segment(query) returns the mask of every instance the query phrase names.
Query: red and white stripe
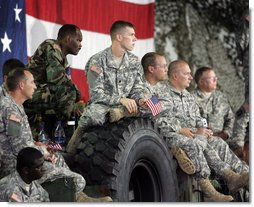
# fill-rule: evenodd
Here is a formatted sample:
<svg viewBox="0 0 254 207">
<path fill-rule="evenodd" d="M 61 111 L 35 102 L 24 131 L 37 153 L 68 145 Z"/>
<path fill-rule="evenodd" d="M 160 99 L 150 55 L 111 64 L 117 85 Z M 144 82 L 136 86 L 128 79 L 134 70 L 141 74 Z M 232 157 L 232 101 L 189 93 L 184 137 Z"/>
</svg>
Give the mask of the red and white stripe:
<svg viewBox="0 0 254 207">
<path fill-rule="evenodd" d="M 39 44 L 45 40 L 51 38 L 56 39 L 57 33 L 60 27 L 65 23 L 75 24 L 81 28 L 83 36 L 82 48 L 77 56 L 68 55 L 68 60 L 72 68 L 72 80 L 78 85 L 81 90 L 83 99 L 86 101 L 88 100 L 88 88 L 86 82 L 86 78 L 83 71 L 88 60 L 91 56 L 111 45 L 109 34 L 109 30 L 112 23 L 117 20 L 124 20 L 132 22 L 135 26 L 135 30 L 138 40 L 133 51 L 140 58 L 146 53 L 154 50 L 154 19 L 155 5 L 154 0 L 69 0 L 60 1 L 58 0 L 26 0 L 26 19 L 28 56 L 32 56 Z"/>
</svg>

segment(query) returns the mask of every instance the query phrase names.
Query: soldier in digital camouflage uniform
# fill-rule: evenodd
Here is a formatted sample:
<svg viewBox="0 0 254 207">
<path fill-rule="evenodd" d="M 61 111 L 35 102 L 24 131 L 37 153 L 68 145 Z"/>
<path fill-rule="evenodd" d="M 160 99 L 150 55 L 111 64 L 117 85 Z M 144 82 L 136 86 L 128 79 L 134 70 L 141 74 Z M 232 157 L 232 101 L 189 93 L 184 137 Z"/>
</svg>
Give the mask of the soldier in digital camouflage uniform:
<svg viewBox="0 0 254 207">
<path fill-rule="evenodd" d="M 228 140 L 232 135 L 234 123 L 235 118 L 227 97 L 227 95 L 216 89 L 217 87 L 217 78 L 214 70 L 210 67 L 205 66 L 198 69 L 195 74 L 195 80 L 197 84 L 197 89 L 193 91 L 193 94 L 199 107 L 200 112 L 201 116 L 207 120 L 208 128 L 213 131 L 213 136 L 208 139 L 208 143 L 217 151 L 221 159 L 229 163 L 232 168 L 237 172 L 242 172 L 242 170 L 250 171 L 246 163 L 240 160 L 231 150 L 228 145 L 224 140 Z"/>
<path fill-rule="evenodd" d="M 69 68 L 68 62 L 66 57 L 68 54 L 77 55 L 81 48 L 82 34 L 79 28 L 75 25 L 69 24 L 64 24 L 59 30 L 57 40 L 49 39 L 40 44 L 29 62 L 27 66 L 29 70 L 34 76 L 37 89 L 34 94 L 32 99 L 25 103 L 25 109 L 28 116 L 31 127 L 34 133 L 39 127 L 40 117 L 45 123 L 45 130 L 51 138 L 53 135 L 54 125 L 57 119 L 64 121 L 69 119 L 75 103 L 80 97 L 80 92 L 76 85 L 71 80 L 66 73 Z M 37 136 L 37 133 L 33 134 Z"/>
<path fill-rule="evenodd" d="M 150 97 L 155 96 L 159 98 L 161 94 L 161 92 L 166 90 L 166 85 L 164 82 L 167 78 L 168 65 L 165 57 L 162 55 L 158 53 L 154 52 L 149 52 L 144 55 L 141 60 L 142 68 L 143 66 L 144 74 L 143 79 L 145 87 L 145 98 L 140 100 L 140 115 L 143 117 L 152 117 L 151 110 L 149 110 L 146 104 L 146 103 Z M 182 149 L 178 148 L 179 149 L 171 149 L 174 155 L 178 162 L 180 167 L 185 173 L 190 174 L 194 174 L 195 172 L 195 166 Z M 166 109 L 165 108 L 165 107 L 161 101 L 162 110 Z"/>
<path fill-rule="evenodd" d="M 67 146 L 67 152 L 70 154 L 74 154 L 79 143 L 82 135 L 87 128 L 93 125 L 103 125 L 107 119 L 107 115 L 110 109 L 116 107 L 123 107 L 131 114 L 135 114 L 138 112 L 138 108 L 137 104 L 139 99 L 142 97 L 143 93 L 142 72 L 142 68 L 137 56 L 129 52 L 133 50 L 136 40 L 134 27 L 131 23 L 123 21 L 116 21 L 111 25 L 110 34 L 112 42 L 111 47 L 107 48 L 91 57 L 86 66 L 86 71 L 90 94 L 90 99 L 88 105 L 86 106 L 78 124 L 79 125 L 72 137 Z"/>
<path fill-rule="evenodd" d="M 38 142 L 34 142 L 28 121 L 26 114 L 22 105 L 24 101 L 32 97 L 36 87 L 32 74 L 27 70 L 20 68 L 18 68 L 9 73 L 6 81 L 6 85 L 9 91 L 7 96 L 2 99 L 0 103 L 0 149 L 3 153 L 2 158 L 2 164 L 0 172 L 0 178 L 1 178 L 9 174 L 15 170 L 16 160 L 17 155 L 20 150 L 26 147 L 33 147 L 41 151 L 47 161 L 44 164 L 45 174 L 37 182 L 42 183 L 50 181 L 60 178 L 70 177 L 74 180 L 76 196 L 80 199 L 77 201 L 93 201 L 93 199 L 84 194 L 83 191 L 86 183 L 83 177 L 76 173 L 71 171 L 64 161 L 63 157 L 59 154 L 55 154 L 48 151 L 46 145 Z M 107 201 L 108 198 L 100 200 L 95 198 L 95 201 Z"/>
<path fill-rule="evenodd" d="M 249 120 L 250 116 L 249 109 L 249 48 L 250 36 L 249 23 L 250 19 L 249 10 L 248 8 L 243 14 L 243 18 L 239 28 L 237 28 L 236 35 L 236 44 L 237 48 L 238 56 L 242 64 L 243 70 L 243 74 L 245 85 L 245 99 L 243 104 L 240 109 L 236 113 L 236 118 L 234 126 L 233 134 L 229 142 L 230 146 L 235 152 L 237 154 L 242 157 L 248 162 L 249 158 L 248 156 L 249 136 Z"/>
<path fill-rule="evenodd" d="M 0 87 L 0 101 L 3 96 L 6 96 L 7 92 L 7 87 L 6 89 L 5 81 L 8 75 L 8 73 L 12 71 L 13 70 L 18 67 L 22 67 L 22 68 L 26 66 L 19 60 L 18 59 L 12 58 L 13 59 L 9 59 L 4 62 L 2 72 L 3 78 L 2 76 L 3 80 L 3 84 Z"/>
<path fill-rule="evenodd" d="M 224 195 L 216 191 L 209 181 L 210 169 L 211 168 L 226 181 L 231 194 L 233 194 L 248 184 L 249 174 L 248 172 L 244 171 L 240 173 L 236 173 L 231 170 L 231 165 L 223 161 L 222 161 L 218 154 L 208 142 L 209 137 L 212 136 L 212 130 L 206 128 L 204 120 L 200 115 L 198 106 L 195 101 L 194 97 L 186 90 L 192 80 L 191 71 L 187 63 L 180 60 L 172 62 L 169 66 L 169 82 L 167 85 L 166 91 L 161 93 L 160 99 L 166 108 L 164 111 L 154 118 L 155 122 L 161 130 L 162 134 L 166 137 L 167 144 L 171 147 L 179 147 L 184 150 L 195 165 L 196 169 L 195 177 L 197 180 L 202 191 L 210 200 L 217 201 L 232 201 L 233 197 L 229 195 Z"/>
<path fill-rule="evenodd" d="M 11 202 L 49 202 L 49 196 L 48 194 L 37 181 L 37 180 L 41 178 L 44 172 L 43 168 L 44 158 L 42 153 L 39 150 L 29 147 L 24 148 L 18 153 L 16 170 L 9 175 L 0 180 L 0 201 Z"/>
</svg>

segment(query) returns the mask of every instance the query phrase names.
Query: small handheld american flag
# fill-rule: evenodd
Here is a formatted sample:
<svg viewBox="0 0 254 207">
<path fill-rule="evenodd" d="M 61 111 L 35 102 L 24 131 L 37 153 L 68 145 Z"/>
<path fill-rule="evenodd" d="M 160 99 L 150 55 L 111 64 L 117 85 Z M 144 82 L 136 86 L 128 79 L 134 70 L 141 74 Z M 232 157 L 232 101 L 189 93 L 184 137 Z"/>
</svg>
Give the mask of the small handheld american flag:
<svg viewBox="0 0 254 207">
<path fill-rule="evenodd" d="M 154 94 L 146 103 L 149 108 L 151 111 L 153 116 L 155 116 L 161 112 L 162 111 L 162 107 L 160 102 L 156 96 Z"/>
<path fill-rule="evenodd" d="M 63 149 L 61 145 L 57 143 L 50 143 L 46 145 L 48 146 L 47 147 L 51 149 L 56 150 L 63 151 Z"/>
</svg>

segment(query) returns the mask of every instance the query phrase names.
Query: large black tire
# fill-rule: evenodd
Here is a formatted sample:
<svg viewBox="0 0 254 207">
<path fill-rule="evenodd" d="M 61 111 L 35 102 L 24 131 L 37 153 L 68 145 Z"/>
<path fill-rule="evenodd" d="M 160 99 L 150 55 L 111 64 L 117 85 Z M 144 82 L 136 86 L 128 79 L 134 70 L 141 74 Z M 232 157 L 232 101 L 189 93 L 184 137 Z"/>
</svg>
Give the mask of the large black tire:
<svg viewBox="0 0 254 207">
<path fill-rule="evenodd" d="M 125 118 L 117 123 L 107 123 L 102 127 L 94 127 L 89 129 L 83 136 L 75 157 L 76 167 L 76 171 L 82 174 L 85 178 L 88 185 L 102 185 L 107 187 L 110 191 L 110 195 L 114 201 L 124 202 L 131 201 L 139 201 L 143 202 L 150 201 L 178 201 L 178 184 L 176 174 L 176 166 L 171 154 L 166 145 L 163 138 L 150 120 L 144 119 Z"/>
</svg>

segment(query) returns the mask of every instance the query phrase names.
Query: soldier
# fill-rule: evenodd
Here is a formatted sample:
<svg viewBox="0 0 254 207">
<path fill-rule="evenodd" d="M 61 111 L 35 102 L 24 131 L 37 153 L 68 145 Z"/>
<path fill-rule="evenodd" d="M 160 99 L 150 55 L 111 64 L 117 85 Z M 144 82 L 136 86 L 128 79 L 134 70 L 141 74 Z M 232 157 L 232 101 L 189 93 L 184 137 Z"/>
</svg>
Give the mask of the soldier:
<svg viewBox="0 0 254 207">
<path fill-rule="evenodd" d="M 146 99 L 141 99 L 140 101 L 141 109 L 140 107 L 141 115 L 143 116 L 147 116 L 146 103 L 147 99 L 154 95 L 158 98 L 160 97 L 161 91 L 165 91 L 165 86 L 164 82 L 167 78 L 168 65 L 165 57 L 162 55 L 158 53 L 154 52 L 151 52 L 147 53 L 142 57 L 141 62 L 144 72 L 144 81 L 146 92 Z M 194 165 L 183 150 L 179 148 L 172 149 L 172 151 L 179 164 L 179 165 L 184 172 L 188 174 L 194 174 L 196 169 Z M 164 109 L 163 102 L 161 102 L 162 106 Z M 151 116 L 151 113 L 148 114 Z"/>
<path fill-rule="evenodd" d="M 123 21 L 115 21 L 110 28 L 110 35 L 112 42 L 111 47 L 107 48 L 91 57 L 86 66 L 86 72 L 88 79 L 90 98 L 88 105 L 86 106 L 78 124 L 79 125 L 72 137 L 67 146 L 67 152 L 70 154 L 75 154 L 76 149 L 85 130 L 92 125 L 103 125 L 107 119 L 107 114 L 111 108 L 117 107 L 121 107 L 128 111 L 131 114 L 137 114 L 138 110 L 138 105 L 137 107 L 138 100 L 143 96 L 142 68 L 138 57 L 129 52 L 133 50 L 136 40 L 134 27 L 131 23 Z"/>
<path fill-rule="evenodd" d="M 210 167 L 214 170 L 216 174 L 221 176 L 226 181 L 231 194 L 233 194 L 248 184 L 249 177 L 249 173 L 245 171 L 237 173 L 231 170 L 231 166 L 227 163 L 221 160 L 217 153 L 209 144 L 207 140 L 212 134 L 212 130 L 208 129 L 204 126 L 204 122 L 200 115 L 199 110 L 194 98 L 186 89 L 189 86 L 192 79 L 190 67 L 186 62 L 179 60 L 171 62 L 169 66 L 168 77 L 169 75 L 169 82 L 166 89 L 163 94 L 160 95 L 166 109 L 153 119 L 160 129 L 162 133 L 166 138 L 166 143 L 171 147 L 179 147 L 183 149 L 194 164 L 197 172 L 194 175 L 204 195 L 213 201 L 232 201 L 233 197 L 229 195 L 225 195 L 215 190 L 208 178 L 210 174 Z"/>
<path fill-rule="evenodd" d="M 232 135 L 233 128 L 234 122 L 234 115 L 226 95 L 217 89 L 217 79 L 216 75 L 214 71 L 211 67 L 201 67 L 196 71 L 195 76 L 195 81 L 197 84 L 197 89 L 193 91 L 193 94 L 199 107 L 200 112 L 201 116 L 207 120 L 207 124 L 209 129 L 213 130 L 213 135 L 208 139 L 208 143 L 217 151 L 221 159 L 229 163 L 232 168 L 238 173 L 244 170 L 249 171 L 249 167 L 236 156 L 231 150 L 228 145 L 224 140 L 228 140 Z"/>
<path fill-rule="evenodd" d="M 241 62 L 243 69 L 243 74 L 245 85 L 245 98 L 244 102 L 240 108 L 236 113 L 236 118 L 234 126 L 233 135 L 229 142 L 230 146 L 238 156 L 244 158 L 248 162 L 249 162 L 247 154 L 249 154 L 248 150 L 249 140 L 249 119 L 250 115 L 249 110 L 249 43 L 250 39 L 249 22 L 250 20 L 249 9 L 244 11 L 242 21 L 240 24 L 240 28 L 237 28 L 236 35 L 236 44 L 237 48 L 238 56 Z"/>
<path fill-rule="evenodd" d="M 3 67 L 2 73 L 3 75 L 3 83 L 1 87 L 0 85 L 0 99 L 1 101 L 1 97 L 6 96 L 7 92 L 7 89 L 5 83 L 7 77 L 9 72 L 10 72 L 14 69 L 18 67 L 20 67 L 24 68 L 25 66 L 20 60 L 16 59 L 12 58 L 14 59 L 9 59 L 4 62 Z"/>
<path fill-rule="evenodd" d="M 44 172 L 43 169 L 44 158 L 42 153 L 38 150 L 34 148 L 30 147 L 26 147 L 21 150 L 18 154 L 17 159 L 16 169 L 14 172 L 0 180 L 0 201 L 11 202 L 49 202 L 49 196 L 48 194 L 37 181 L 37 180 L 41 178 Z"/>
<path fill-rule="evenodd" d="M 40 44 L 29 62 L 27 67 L 34 77 L 37 88 L 32 99 L 25 103 L 25 109 L 28 116 L 30 125 L 35 136 L 39 128 L 39 121 L 41 117 L 45 124 L 45 130 L 49 137 L 53 137 L 53 132 L 55 125 L 56 119 L 66 121 L 70 118 L 75 102 L 79 100 L 80 96 L 80 92 L 76 85 L 71 80 L 66 73 L 69 68 L 68 62 L 66 57 L 68 54 L 77 55 L 81 48 L 82 36 L 80 29 L 76 25 L 66 24 L 59 29 L 58 33 L 57 40 L 49 39 Z"/>
<path fill-rule="evenodd" d="M 86 183 L 82 176 L 70 170 L 64 161 L 63 157 L 58 154 L 55 154 L 48 150 L 46 145 L 41 143 L 35 143 L 33 139 L 28 121 L 22 105 L 24 101 L 32 97 L 36 87 L 32 74 L 27 69 L 17 68 L 9 73 L 6 81 L 6 85 L 8 89 L 8 95 L 1 100 L 0 105 L 0 151 L 2 151 L 2 164 L 0 172 L 0 178 L 1 178 L 13 172 L 15 168 L 16 158 L 19 151 L 26 147 L 34 147 L 41 151 L 46 161 L 44 165 L 46 172 L 38 181 L 39 183 L 43 183 L 47 181 L 51 181 L 59 178 L 70 177 L 74 179 L 76 196 L 79 200 L 77 201 L 107 201 L 111 198 L 107 197 L 100 199 L 89 198 L 83 191 Z"/>
</svg>

